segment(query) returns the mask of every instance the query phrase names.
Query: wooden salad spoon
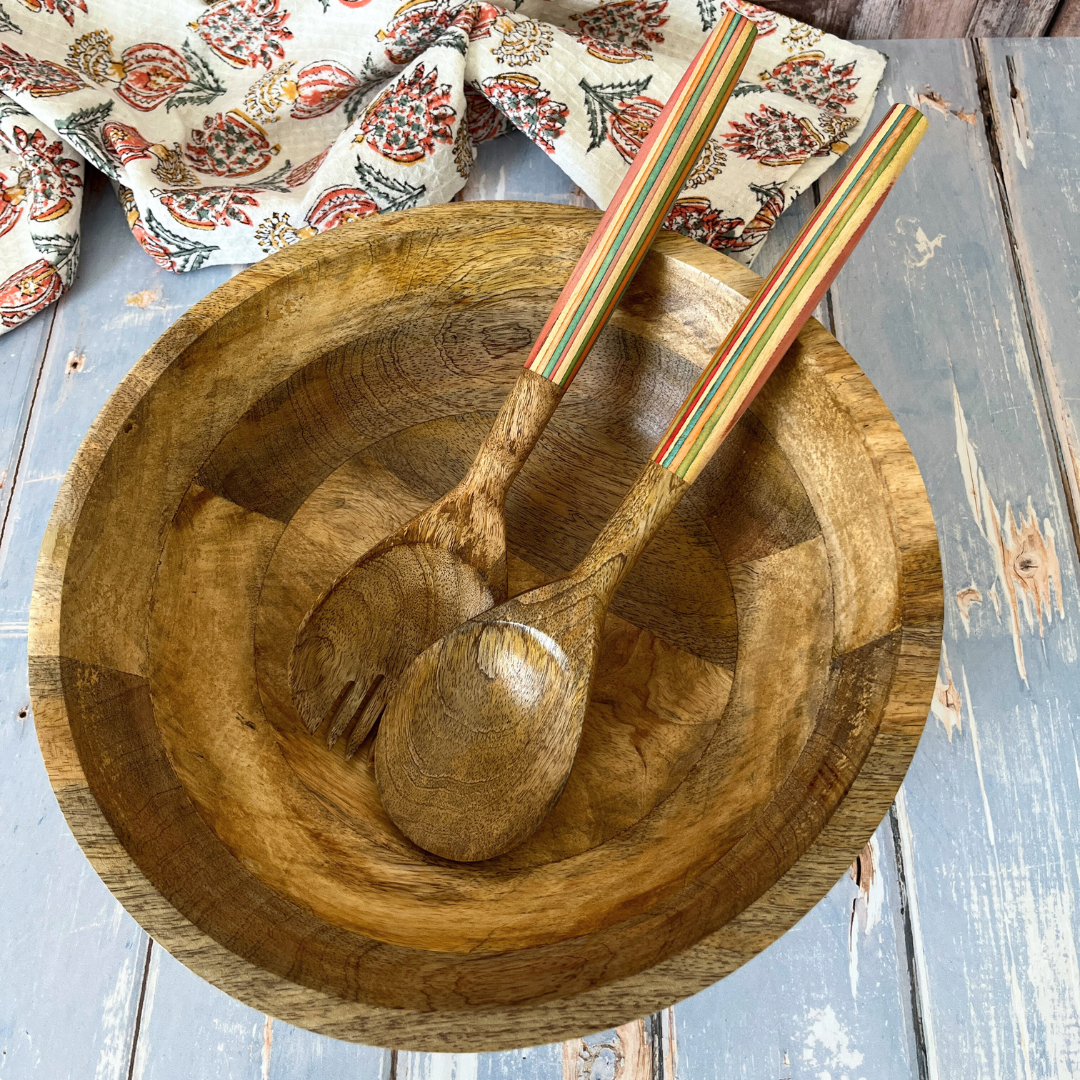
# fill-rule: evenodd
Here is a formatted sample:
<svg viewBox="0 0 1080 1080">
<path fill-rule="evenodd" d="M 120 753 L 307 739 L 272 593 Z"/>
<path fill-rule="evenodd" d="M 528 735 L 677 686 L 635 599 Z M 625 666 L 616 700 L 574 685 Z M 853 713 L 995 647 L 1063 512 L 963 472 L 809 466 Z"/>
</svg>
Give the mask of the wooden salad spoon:
<svg viewBox="0 0 1080 1080">
<path fill-rule="evenodd" d="M 601 329 L 605 326 L 701 151 L 748 58 L 757 30 L 751 21 L 731 12 L 714 28 L 662 110 L 574 270 L 465 478 L 445 496 L 369 550 L 321 596 L 299 626 L 288 669 L 294 704 L 311 734 L 329 720 L 327 743 L 331 748 L 352 723 L 346 753 L 351 758 L 381 714 L 386 698 L 403 670 L 423 649 L 456 626 L 506 597 L 504 504 L 509 489 Z"/>
<path fill-rule="evenodd" d="M 578 567 L 565 577 L 524 593 L 456 628 L 421 654 L 403 675 L 383 717 L 376 746 L 376 779 L 384 806 L 403 833 L 420 847 L 445 858 L 469 862 L 494 857 L 519 843 L 536 829 L 562 791 L 577 751 L 605 614 L 616 589 L 782 357 L 875 214 L 923 135 L 928 122 L 918 110 L 900 104 L 891 109 L 762 285 L 690 392 L 645 467 Z"/>
</svg>

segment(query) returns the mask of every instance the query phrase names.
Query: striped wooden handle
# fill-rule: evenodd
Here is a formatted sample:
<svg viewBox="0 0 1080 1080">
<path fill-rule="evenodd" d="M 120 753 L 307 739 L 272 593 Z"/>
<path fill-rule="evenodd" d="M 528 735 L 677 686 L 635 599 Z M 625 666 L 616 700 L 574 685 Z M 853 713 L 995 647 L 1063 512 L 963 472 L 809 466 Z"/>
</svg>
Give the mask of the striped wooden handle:
<svg viewBox="0 0 1080 1080">
<path fill-rule="evenodd" d="M 735 85 L 749 55 L 757 31 L 754 23 L 730 11 L 711 33 L 662 110 L 564 288 L 531 353 L 526 368 L 566 388 L 621 297 L 699 155 Z"/>
<path fill-rule="evenodd" d="M 878 126 L 763 283 L 684 402 L 652 456 L 652 460 L 691 483 L 696 478 L 789 347 L 867 227 L 924 134 L 928 123 L 922 113 L 908 105 L 895 105 Z"/>
</svg>

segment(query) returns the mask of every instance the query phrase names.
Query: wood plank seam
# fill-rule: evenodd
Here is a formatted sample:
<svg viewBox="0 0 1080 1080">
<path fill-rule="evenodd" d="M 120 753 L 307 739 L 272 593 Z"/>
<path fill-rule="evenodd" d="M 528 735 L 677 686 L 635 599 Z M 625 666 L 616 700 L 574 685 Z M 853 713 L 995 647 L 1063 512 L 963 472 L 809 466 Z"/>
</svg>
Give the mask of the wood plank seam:
<svg viewBox="0 0 1080 1080">
<path fill-rule="evenodd" d="M 136 1060 L 147 986 L 149 976 L 151 956 L 153 947 L 153 939 L 147 934 L 147 942 L 136 1011 L 127 1074 L 127 1080 L 133 1080 L 134 1071 Z"/>
<path fill-rule="evenodd" d="M 900 908 L 904 935 L 904 949 L 908 978 L 908 988 L 910 996 L 911 1022 L 915 1045 L 918 1080 L 931 1080 L 927 1052 L 921 975 L 916 962 L 914 932 L 912 923 L 906 869 L 897 809 L 895 801 L 889 812 L 889 821 L 894 847 Z"/>
<path fill-rule="evenodd" d="M 988 60 L 983 39 L 973 39 L 970 44 L 974 62 L 989 154 L 1005 224 L 1007 242 L 1022 311 L 1031 367 L 1041 398 L 1041 419 L 1050 435 L 1051 447 L 1062 485 L 1074 548 L 1080 555 L 1080 485 L 1064 446 L 1065 433 L 1059 429 L 1048 382 L 1053 376 L 1046 370 L 1047 361 L 1042 352 L 1035 326 L 1028 283 L 1021 260 L 1008 189 L 1003 168 L 1001 150 L 1002 128 L 990 93 Z M 1014 81 L 1014 70 L 1010 64 L 1009 71 L 1011 99 L 1019 93 Z"/>
<path fill-rule="evenodd" d="M 7 496 L 7 501 L 0 526 L 0 547 L 2 547 L 11 508 L 15 500 L 15 493 L 21 466 L 27 443 L 27 437 L 33 417 L 41 380 L 49 350 L 58 305 L 54 305 L 49 316 L 49 327 L 37 366 L 37 371 L 31 396 L 30 404 L 23 424 L 19 442 L 19 448 Z"/>
</svg>

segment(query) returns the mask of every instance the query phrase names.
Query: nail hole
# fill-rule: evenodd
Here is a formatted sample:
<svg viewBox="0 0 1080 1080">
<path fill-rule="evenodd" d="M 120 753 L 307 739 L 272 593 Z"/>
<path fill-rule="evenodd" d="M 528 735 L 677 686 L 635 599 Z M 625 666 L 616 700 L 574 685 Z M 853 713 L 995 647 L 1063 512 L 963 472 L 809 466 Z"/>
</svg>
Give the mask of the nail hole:
<svg viewBox="0 0 1080 1080">
<path fill-rule="evenodd" d="M 68 374 L 80 371 L 84 368 L 85 362 L 85 354 L 71 351 L 68 356 L 66 366 L 66 371 Z"/>
</svg>

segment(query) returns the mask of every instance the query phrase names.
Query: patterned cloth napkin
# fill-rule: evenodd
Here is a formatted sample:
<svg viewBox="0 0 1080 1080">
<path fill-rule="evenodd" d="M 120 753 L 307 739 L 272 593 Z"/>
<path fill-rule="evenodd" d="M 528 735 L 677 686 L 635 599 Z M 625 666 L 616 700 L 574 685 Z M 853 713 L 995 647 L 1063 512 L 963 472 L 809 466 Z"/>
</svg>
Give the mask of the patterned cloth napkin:
<svg viewBox="0 0 1080 1080">
<path fill-rule="evenodd" d="M 63 295 L 77 269 L 84 158 L 114 180 L 133 233 L 151 257 L 171 271 L 258 260 L 278 248 L 368 214 L 449 200 L 463 187 L 476 160 L 476 145 L 517 127 L 598 204 L 605 207 L 682 72 L 725 7 L 755 20 L 759 35 L 741 81 L 667 220 L 668 226 L 748 263 L 783 209 L 845 150 L 867 122 L 886 58 L 743 0 L 615 0 L 588 8 L 588 0 L 509 0 L 514 10 L 480 0 L 230 0 L 211 5 L 189 0 L 2 0 L 0 31 L 0 333 L 16 326 Z"/>
</svg>

